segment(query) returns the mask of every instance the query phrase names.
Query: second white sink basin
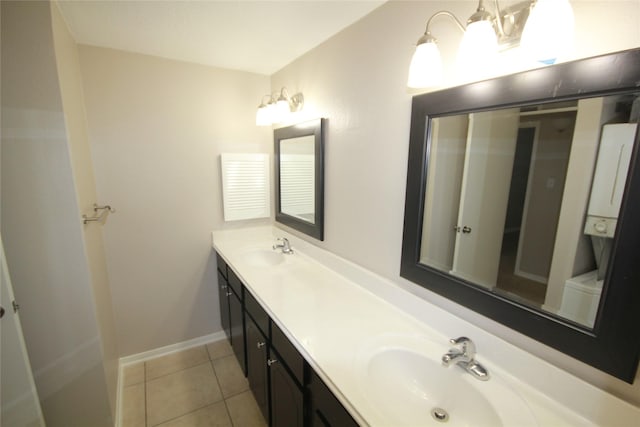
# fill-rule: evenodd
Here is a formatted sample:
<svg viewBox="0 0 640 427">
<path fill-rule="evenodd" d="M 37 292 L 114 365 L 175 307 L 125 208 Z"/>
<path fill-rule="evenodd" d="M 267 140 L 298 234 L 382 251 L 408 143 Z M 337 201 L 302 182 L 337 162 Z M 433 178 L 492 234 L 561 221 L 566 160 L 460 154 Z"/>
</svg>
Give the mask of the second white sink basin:
<svg viewBox="0 0 640 427">
<path fill-rule="evenodd" d="M 362 372 L 362 386 L 367 398 L 383 420 L 383 425 L 404 426 L 434 426 L 451 427 L 455 426 L 494 427 L 505 426 L 532 427 L 538 425 L 528 406 L 517 393 L 502 381 L 494 376 L 488 381 L 481 381 L 457 366 L 443 367 L 440 362 L 441 348 L 434 344 L 425 355 L 424 347 L 419 350 L 403 347 L 391 347 L 381 348 L 369 355 Z"/>
<path fill-rule="evenodd" d="M 242 255 L 243 260 L 255 267 L 270 267 L 278 265 L 284 262 L 286 255 L 282 254 L 281 252 L 277 252 L 273 250 L 260 249 L 256 249 L 247 252 Z"/>
</svg>

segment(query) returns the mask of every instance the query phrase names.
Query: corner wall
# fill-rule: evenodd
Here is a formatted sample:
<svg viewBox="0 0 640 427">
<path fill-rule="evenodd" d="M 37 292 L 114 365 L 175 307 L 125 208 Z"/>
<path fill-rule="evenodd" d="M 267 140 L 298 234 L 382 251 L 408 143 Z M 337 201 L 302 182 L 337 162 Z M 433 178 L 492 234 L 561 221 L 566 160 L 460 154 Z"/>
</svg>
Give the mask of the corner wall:
<svg viewBox="0 0 640 427">
<path fill-rule="evenodd" d="M 93 167 L 87 132 L 87 126 L 77 45 L 71 35 L 55 2 L 51 6 L 55 53 L 60 85 L 60 89 L 68 140 L 68 145 L 72 170 L 79 208 L 79 215 L 85 214 L 94 215 L 93 207 L 94 203 L 103 204 L 97 197 Z M 82 227 L 83 241 L 89 268 L 95 309 L 100 333 L 100 343 L 112 415 L 115 420 L 119 356 L 117 346 L 111 294 L 107 273 L 102 232 L 104 225 L 90 222 Z"/>
<path fill-rule="evenodd" d="M 112 426 L 113 422 L 102 359 L 100 332 L 95 310 L 91 279 L 84 247 L 82 225 L 68 145 L 69 141 L 57 68 L 52 30 L 52 17 L 49 2 L 2 1 L 2 73 L 1 96 L 2 108 L 1 185 L 2 233 L 16 298 L 21 305 L 20 316 L 31 365 L 47 426 Z"/>
<path fill-rule="evenodd" d="M 286 86 L 292 92 L 302 91 L 305 96 L 305 118 L 328 117 L 325 153 L 325 242 L 312 242 L 390 279 L 419 297 L 483 328 L 489 332 L 526 350 L 640 407 L 640 379 L 632 386 L 594 369 L 411 283 L 399 277 L 411 103 L 411 96 L 419 92 L 407 90 L 406 83 L 409 62 L 417 39 L 423 33 L 426 20 L 437 11 L 447 9 L 462 18 L 474 12 L 477 2 L 465 1 L 390 1 L 321 45 L 301 57 L 272 76 L 272 87 Z M 640 1 L 626 1 L 572 1 L 576 19 L 576 59 L 640 46 Z M 445 20 L 434 22 L 433 33 L 437 35 L 448 78 L 446 84 L 455 85 L 458 81 L 453 72 L 456 49 L 461 37 L 459 30 Z"/>
<path fill-rule="evenodd" d="M 268 76 L 215 68 L 115 50 L 80 45 L 80 59 L 89 131 L 99 200 L 112 205 L 118 211 L 109 217 L 104 233 L 108 272 L 118 333 L 118 349 L 121 357 L 138 353 L 210 334 L 221 329 L 219 321 L 216 265 L 211 248 L 211 230 L 237 226 L 223 221 L 219 153 L 273 153 L 271 129 L 255 127 L 256 107 L 263 95 L 270 92 Z"/>
</svg>

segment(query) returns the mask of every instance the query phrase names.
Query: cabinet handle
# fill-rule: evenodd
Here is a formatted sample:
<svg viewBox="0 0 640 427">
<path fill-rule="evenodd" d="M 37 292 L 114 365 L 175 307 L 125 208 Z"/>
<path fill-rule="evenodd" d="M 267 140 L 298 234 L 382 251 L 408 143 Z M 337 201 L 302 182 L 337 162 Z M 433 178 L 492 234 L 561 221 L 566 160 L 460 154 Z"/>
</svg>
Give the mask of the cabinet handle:
<svg viewBox="0 0 640 427">
<path fill-rule="evenodd" d="M 269 367 L 278 362 L 278 360 L 274 359 L 268 359 L 267 362 L 267 364 Z"/>
<path fill-rule="evenodd" d="M 259 349 L 263 347 L 263 345 L 264 347 L 266 343 L 264 342 L 257 342 L 257 348 Z"/>
<path fill-rule="evenodd" d="M 228 297 L 232 295 L 234 293 L 230 292 L 227 292 L 226 295 Z"/>
<path fill-rule="evenodd" d="M 227 289 L 228 286 L 226 285 L 222 285 L 220 286 L 222 290 Z"/>
</svg>

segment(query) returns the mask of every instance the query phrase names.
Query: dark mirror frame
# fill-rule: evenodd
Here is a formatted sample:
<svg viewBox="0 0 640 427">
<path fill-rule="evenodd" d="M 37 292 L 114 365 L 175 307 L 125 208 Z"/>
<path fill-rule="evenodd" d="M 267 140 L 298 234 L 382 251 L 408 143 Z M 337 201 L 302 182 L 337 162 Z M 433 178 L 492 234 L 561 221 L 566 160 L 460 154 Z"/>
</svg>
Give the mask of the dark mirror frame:
<svg viewBox="0 0 640 427">
<path fill-rule="evenodd" d="M 306 122 L 274 130 L 275 175 L 276 177 L 276 210 L 275 217 L 277 222 L 281 223 L 319 240 L 324 240 L 324 129 L 326 125 L 326 119 L 318 119 Z M 305 136 L 314 136 L 315 174 L 314 178 L 315 192 L 315 199 L 314 203 L 315 207 L 315 220 L 313 224 L 282 212 L 281 208 L 280 181 L 280 144 L 282 140 L 301 137 Z"/>
<path fill-rule="evenodd" d="M 612 255 L 594 328 L 590 329 L 546 312 L 539 311 L 478 286 L 419 263 L 423 213 L 430 142 L 428 127 L 432 118 L 457 114 L 586 98 L 640 92 L 640 48 L 556 65 L 413 97 L 409 150 L 401 267 L 401 276 L 411 281 L 558 350 L 627 382 L 632 383 L 636 375 L 640 353 L 640 234 L 640 132 L 637 132 L 617 228 L 614 237 Z"/>
</svg>

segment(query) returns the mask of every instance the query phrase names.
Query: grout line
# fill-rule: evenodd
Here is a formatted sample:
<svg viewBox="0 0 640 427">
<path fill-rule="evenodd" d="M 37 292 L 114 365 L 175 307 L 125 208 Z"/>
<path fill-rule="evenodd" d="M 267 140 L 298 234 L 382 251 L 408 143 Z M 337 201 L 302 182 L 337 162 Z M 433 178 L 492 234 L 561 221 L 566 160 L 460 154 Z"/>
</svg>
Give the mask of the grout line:
<svg viewBox="0 0 640 427">
<path fill-rule="evenodd" d="M 250 387 L 245 390 L 238 392 L 228 396 L 224 396 L 218 375 L 215 368 L 214 363 L 215 362 L 228 357 L 233 356 L 233 353 L 222 355 L 215 359 L 211 359 L 205 343 L 205 353 L 208 355 L 207 360 L 203 361 L 195 365 L 186 367 L 173 372 L 156 377 L 152 379 L 147 379 L 147 365 L 148 361 L 142 361 L 143 367 L 143 375 L 144 405 L 144 422 L 146 427 L 155 427 L 176 419 L 182 417 L 186 416 L 195 412 L 222 402 L 224 403 L 226 413 L 232 426 L 236 425 L 231 415 L 227 402 L 228 399 L 233 398 L 239 395 L 250 391 Z M 147 385 L 151 381 L 189 369 L 203 365 L 208 362 L 214 374 L 214 376 L 217 384 L 220 391 L 221 399 L 215 402 L 210 403 L 201 407 L 197 408 L 192 411 L 164 421 L 156 426 L 149 426 L 148 401 L 148 389 Z"/>
<path fill-rule="evenodd" d="M 196 363 L 196 364 L 184 367 L 175 371 L 170 372 L 153 378 L 146 381 L 144 382 L 152 382 L 165 377 L 171 375 L 190 369 L 203 365 L 209 362 L 213 362 L 211 360 L 207 359 L 208 360 L 201 361 Z"/>
<path fill-rule="evenodd" d="M 191 411 L 165 420 L 160 423 L 155 425 L 156 426 L 148 426 L 151 427 L 160 427 L 165 424 L 172 421 L 192 414 L 196 412 L 222 402 L 223 401 L 216 401 L 197 408 Z"/>
<path fill-rule="evenodd" d="M 144 391 L 144 423 L 146 427 L 148 425 L 147 404 L 147 383 L 146 366 L 146 362 L 143 362 L 143 369 L 144 387 L 143 385 Z"/>
<path fill-rule="evenodd" d="M 225 409 L 232 427 L 236 426 L 235 425 L 235 423 L 232 417 L 227 404 L 227 399 L 225 399 L 223 400 L 225 407 Z"/>
<path fill-rule="evenodd" d="M 213 370 L 220 393 L 222 397 L 222 401 L 224 404 L 227 415 L 232 427 L 236 425 L 235 424 L 228 407 L 227 403 L 227 399 L 224 395 L 222 391 L 222 388 L 220 384 L 217 373 L 216 373 L 214 365 L 213 360 L 210 360 L 212 370 Z"/>
</svg>

